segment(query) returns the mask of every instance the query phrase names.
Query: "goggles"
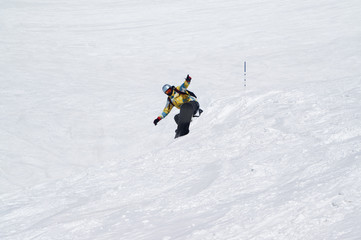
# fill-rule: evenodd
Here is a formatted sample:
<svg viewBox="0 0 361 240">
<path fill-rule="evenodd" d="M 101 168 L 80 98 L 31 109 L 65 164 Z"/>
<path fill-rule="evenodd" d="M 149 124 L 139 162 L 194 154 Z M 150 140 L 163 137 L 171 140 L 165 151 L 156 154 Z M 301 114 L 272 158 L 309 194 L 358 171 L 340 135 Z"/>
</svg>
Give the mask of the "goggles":
<svg viewBox="0 0 361 240">
<path fill-rule="evenodd" d="M 171 88 L 168 89 L 164 92 L 168 95 L 170 95 L 172 93 L 173 89 Z"/>
</svg>

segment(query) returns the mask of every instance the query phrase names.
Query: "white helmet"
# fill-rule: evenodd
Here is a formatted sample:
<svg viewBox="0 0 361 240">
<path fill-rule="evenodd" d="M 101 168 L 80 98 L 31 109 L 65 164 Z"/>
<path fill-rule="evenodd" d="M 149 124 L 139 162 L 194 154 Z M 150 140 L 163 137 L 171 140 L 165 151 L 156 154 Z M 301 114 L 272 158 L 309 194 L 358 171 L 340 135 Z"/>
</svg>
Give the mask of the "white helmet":
<svg viewBox="0 0 361 240">
<path fill-rule="evenodd" d="M 165 84 L 162 88 L 163 92 L 168 95 L 170 94 L 167 94 L 167 92 L 171 87 L 172 89 L 172 86 L 168 84 Z"/>
<path fill-rule="evenodd" d="M 170 88 L 172 87 L 168 84 L 165 84 L 162 88 L 162 89 L 164 93 Z"/>
</svg>

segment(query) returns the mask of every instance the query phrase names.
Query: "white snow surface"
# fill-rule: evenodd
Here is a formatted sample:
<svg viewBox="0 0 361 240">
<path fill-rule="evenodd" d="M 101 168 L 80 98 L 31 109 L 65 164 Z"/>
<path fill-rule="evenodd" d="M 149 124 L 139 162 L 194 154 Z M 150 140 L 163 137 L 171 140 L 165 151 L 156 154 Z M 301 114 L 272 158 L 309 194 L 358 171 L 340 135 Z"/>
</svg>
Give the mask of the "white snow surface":
<svg viewBox="0 0 361 240">
<path fill-rule="evenodd" d="M 0 240 L 56 239 L 145 240 L 296 240 L 361 239 L 361 2 L 357 0 L 294 0 L 208 0 L 120 0 L 0 0 Z M 196 93 L 204 113 L 200 118 L 193 119 L 190 135 L 174 140 L 175 110 L 155 127 L 152 122 L 162 111 L 167 97 L 160 91 L 163 84 L 180 85 L 188 72 L 193 78 L 189 89 Z M 244 86 L 243 61 L 247 61 L 247 87 Z"/>
</svg>

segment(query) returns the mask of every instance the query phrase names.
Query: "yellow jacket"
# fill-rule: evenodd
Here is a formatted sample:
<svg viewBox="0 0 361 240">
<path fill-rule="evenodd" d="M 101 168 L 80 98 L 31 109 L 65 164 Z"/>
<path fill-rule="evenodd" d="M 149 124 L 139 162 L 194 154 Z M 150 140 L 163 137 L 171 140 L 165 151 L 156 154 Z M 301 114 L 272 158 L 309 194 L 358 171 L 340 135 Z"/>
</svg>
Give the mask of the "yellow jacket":
<svg viewBox="0 0 361 240">
<path fill-rule="evenodd" d="M 158 118 L 162 119 L 166 117 L 171 111 L 173 108 L 174 107 L 178 108 L 179 109 L 185 103 L 192 101 L 197 101 L 197 99 L 195 97 L 191 96 L 188 94 L 182 94 L 178 93 L 174 89 L 172 95 L 168 97 L 166 105 L 162 113 Z M 177 90 L 185 93 L 190 83 L 191 82 L 186 81 L 181 85 L 176 87 Z"/>
</svg>

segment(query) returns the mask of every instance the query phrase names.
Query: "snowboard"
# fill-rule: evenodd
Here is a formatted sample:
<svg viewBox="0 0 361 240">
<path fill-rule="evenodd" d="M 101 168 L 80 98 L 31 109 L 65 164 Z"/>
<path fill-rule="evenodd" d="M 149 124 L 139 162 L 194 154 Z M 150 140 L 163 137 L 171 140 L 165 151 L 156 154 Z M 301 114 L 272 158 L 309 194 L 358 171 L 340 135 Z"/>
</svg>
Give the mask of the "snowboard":
<svg viewBox="0 0 361 240">
<path fill-rule="evenodd" d="M 191 104 L 190 103 L 186 103 L 181 106 L 181 107 L 179 115 L 177 119 L 177 122 L 178 126 L 176 130 L 176 133 L 175 138 L 177 138 L 188 134 L 189 132 L 189 127 L 193 116 L 194 110 Z"/>
</svg>

